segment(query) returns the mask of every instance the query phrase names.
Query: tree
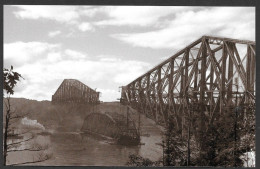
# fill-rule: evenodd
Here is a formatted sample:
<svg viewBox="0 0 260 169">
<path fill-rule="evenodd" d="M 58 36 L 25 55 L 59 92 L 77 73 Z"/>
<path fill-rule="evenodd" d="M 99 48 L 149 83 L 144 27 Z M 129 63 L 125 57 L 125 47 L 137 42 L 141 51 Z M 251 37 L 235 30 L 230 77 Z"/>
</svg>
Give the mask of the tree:
<svg viewBox="0 0 260 169">
<path fill-rule="evenodd" d="M 225 114 L 224 112 L 223 115 L 219 116 L 215 123 L 210 126 L 206 133 L 207 137 L 204 142 L 204 146 L 206 147 L 205 152 L 202 152 L 203 155 L 196 160 L 200 162 L 199 166 L 217 166 L 234 167 L 243 166 L 243 161 L 242 157 L 244 153 L 254 151 L 255 147 L 255 141 L 254 143 L 255 133 L 255 106 L 253 105 L 245 106 L 240 104 L 241 110 L 239 112 L 235 112 L 239 110 L 233 108 L 233 106 L 225 110 Z"/>
<path fill-rule="evenodd" d="M 253 158 L 254 157 L 248 158 L 248 154 L 250 153 L 254 153 L 255 151 L 255 104 L 250 104 L 248 105 L 244 105 L 240 107 L 242 107 L 241 116 L 238 124 L 238 128 L 240 132 L 240 138 L 239 147 L 237 151 L 238 155 L 240 155 L 241 159 L 245 162 L 247 167 L 249 167 L 249 161 L 255 160 L 251 158 Z M 253 165 L 255 164 L 250 164 Z"/>
<path fill-rule="evenodd" d="M 224 107 L 222 115 L 217 115 L 212 123 L 207 123 L 207 127 L 205 131 L 203 131 L 203 140 L 196 138 L 196 131 L 189 133 L 189 130 L 184 132 L 184 136 L 182 136 L 181 131 L 178 131 L 172 116 L 169 117 L 163 137 L 163 141 L 161 145 L 163 149 L 163 166 L 187 166 L 185 165 L 194 166 L 213 166 L 236 167 L 242 167 L 245 161 L 247 163 L 253 160 L 248 158 L 248 153 L 255 153 L 255 104 L 251 103 L 247 104 L 248 105 L 243 104 L 243 98 L 238 106 L 232 105 L 228 107 Z M 137 166 L 154 166 L 154 163 L 148 159 L 138 156 L 130 156 L 130 164 Z M 194 113 L 190 120 L 187 120 L 188 124 L 184 125 L 184 129 L 188 128 L 189 122 L 192 122 L 194 128 L 196 128 L 195 120 L 199 118 L 199 113 Z M 203 141 L 203 149 L 200 148 L 200 142 Z M 188 154 L 190 154 L 190 162 L 189 162 Z M 188 145 L 186 143 L 189 138 Z"/>
<path fill-rule="evenodd" d="M 3 70 L 3 85 L 4 95 L 7 95 L 4 99 L 5 110 L 4 113 L 4 130 L 3 145 L 4 149 L 3 153 L 4 159 L 4 165 L 8 164 L 7 163 L 7 159 L 8 153 L 12 152 L 31 151 L 39 151 L 38 158 L 35 160 L 21 163 L 13 164 L 10 165 L 16 165 L 34 163 L 44 161 L 50 158 L 50 155 L 46 154 L 45 155 L 42 151 L 47 149 L 49 145 L 40 145 L 36 143 L 26 147 L 22 148 L 21 149 L 21 144 L 26 143 L 30 142 L 29 141 L 34 139 L 35 135 L 29 132 L 29 130 L 25 131 L 23 130 L 19 130 L 16 128 L 17 124 L 17 122 L 27 114 L 18 114 L 16 110 L 12 107 L 11 102 L 11 97 L 14 93 L 14 88 L 19 80 L 24 77 L 22 77 L 18 72 L 14 72 L 13 70 L 13 66 L 12 65 L 10 70 L 9 70 L 5 68 Z M 10 143 L 10 139 L 15 140 L 17 140 Z"/>
<path fill-rule="evenodd" d="M 168 123 L 166 127 L 166 131 L 165 131 L 162 145 L 163 149 L 164 156 L 163 163 L 164 166 L 185 166 L 186 162 L 187 155 L 186 154 L 186 145 L 185 145 L 183 140 L 182 140 L 180 132 L 176 130 L 175 125 L 173 121 L 173 117 L 169 117 Z"/>
<path fill-rule="evenodd" d="M 131 166 L 136 166 L 140 167 L 147 166 L 159 166 L 161 165 L 161 161 L 151 161 L 150 159 L 141 157 L 141 156 L 133 154 L 130 154 L 129 156 L 129 160 L 126 165 Z"/>
</svg>

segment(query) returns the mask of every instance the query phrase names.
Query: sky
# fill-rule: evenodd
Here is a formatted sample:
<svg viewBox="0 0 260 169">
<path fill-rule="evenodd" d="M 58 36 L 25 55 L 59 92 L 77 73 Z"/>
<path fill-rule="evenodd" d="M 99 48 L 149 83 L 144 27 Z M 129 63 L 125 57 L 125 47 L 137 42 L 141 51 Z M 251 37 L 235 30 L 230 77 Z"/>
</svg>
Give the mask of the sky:
<svg viewBox="0 0 260 169">
<path fill-rule="evenodd" d="M 58 6 L 52 5 L 39 5 L 35 6 L 31 5 L 26 6 L 22 5 L 4 5 L 4 67 L 9 69 L 12 64 L 15 71 L 19 72 L 24 78 L 16 85 L 14 97 L 19 97 L 38 100 L 52 100 L 50 99 L 64 79 L 76 79 L 101 93 L 100 101 L 115 101 L 120 98 L 120 94 L 119 87 L 128 84 L 137 78 L 191 43 L 204 35 L 225 37 L 239 39 L 255 41 L 255 7 L 216 7 L 148 6 L 72 6 L 62 5 Z"/>
</svg>

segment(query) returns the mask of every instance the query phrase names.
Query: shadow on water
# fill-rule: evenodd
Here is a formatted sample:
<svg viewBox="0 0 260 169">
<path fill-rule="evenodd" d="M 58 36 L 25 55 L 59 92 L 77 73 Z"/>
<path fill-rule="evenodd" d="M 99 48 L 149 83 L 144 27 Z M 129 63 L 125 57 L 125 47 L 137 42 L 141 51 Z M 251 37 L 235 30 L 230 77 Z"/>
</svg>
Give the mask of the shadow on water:
<svg viewBox="0 0 260 169">
<path fill-rule="evenodd" d="M 51 141 L 53 149 L 53 158 L 47 161 L 41 163 L 40 165 L 104 165 L 108 166 L 115 165 L 124 165 L 128 160 L 129 154 L 139 154 L 140 146 L 122 146 L 114 144 L 108 140 L 105 140 L 97 137 L 93 137 L 92 135 L 76 133 L 69 133 L 56 133 L 51 136 Z"/>
</svg>

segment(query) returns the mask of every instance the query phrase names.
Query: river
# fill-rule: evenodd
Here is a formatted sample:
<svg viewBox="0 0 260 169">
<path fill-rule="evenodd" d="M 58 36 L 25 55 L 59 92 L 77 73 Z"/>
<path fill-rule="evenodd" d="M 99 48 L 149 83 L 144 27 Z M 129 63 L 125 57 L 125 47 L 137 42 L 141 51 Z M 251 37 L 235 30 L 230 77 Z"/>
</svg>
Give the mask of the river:
<svg viewBox="0 0 260 169">
<path fill-rule="evenodd" d="M 38 135 L 35 142 L 42 144 L 48 144 L 50 145 L 47 152 L 52 154 L 52 157 L 50 159 L 43 162 L 31 164 L 33 165 L 56 166 L 125 166 L 129 159 L 129 154 L 136 154 L 154 161 L 159 160 L 162 156 L 162 148 L 157 144 L 161 142 L 161 129 L 154 124 L 150 119 L 145 119 L 142 125 L 142 130 L 143 136 L 141 136 L 141 145 L 135 146 L 125 146 L 121 145 L 113 144 L 107 140 L 102 139 L 88 134 L 83 134 L 75 132 L 67 132 L 55 131 L 50 135 Z M 30 152 L 23 152 L 19 153 L 10 153 L 9 157 L 10 163 L 18 163 L 23 162 L 27 160 L 29 161 L 36 157 Z M 141 118 L 145 118 L 143 115 Z"/>
</svg>

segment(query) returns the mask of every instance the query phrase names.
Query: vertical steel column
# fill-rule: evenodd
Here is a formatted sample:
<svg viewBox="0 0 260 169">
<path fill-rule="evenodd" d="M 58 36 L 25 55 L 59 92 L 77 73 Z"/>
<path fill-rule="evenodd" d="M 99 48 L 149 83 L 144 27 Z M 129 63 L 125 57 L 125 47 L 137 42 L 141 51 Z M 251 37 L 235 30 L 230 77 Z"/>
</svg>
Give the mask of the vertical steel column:
<svg viewBox="0 0 260 169">
<path fill-rule="evenodd" d="M 189 59 L 189 55 L 190 49 L 187 48 L 185 52 L 185 68 L 184 85 L 184 96 L 183 100 L 184 99 L 186 103 L 186 105 L 187 106 L 183 107 L 183 116 L 185 116 L 186 111 L 188 115 L 188 121 L 187 119 L 188 124 L 187 131 L 188 136 L 187 139 L 187 166 L 189 166 L 190 162 L 190 133 L 191 121 L 191 117 L 189 104 L 188 93 L 187 94 L 188 89 L 187 85 L 188 79 L 188 73 Z"/>
<path fill-rule="evenodd" d="M 169 104 L 168 109 L 168 117 L 172 114 L 173 108 L 173 98 L 174 100 L 173 93 L 173 82 L 174 66 L 174 59 L 171 59 L 170 63 L 169 67 L 170 65 L 170 74 L 168 76 L 169 85 L 168 86 L 168 106 Z"/>
<path fill-rule="evenodd" d="M 161 69 L 163 68 L 159 67 L 158 68 L 158 74 L 157 89 L 157 93 L 158 101 L 157 105 L 158 103 L 157 110 L 157 115 L 159 115 L 159 116 L 163 114 L 163 112 L 161 112 L 161 108 L 163 103 L 162 100 L 162 86 L 161 73 Z M 163 116 L 163 120 L 165 120 L 164 118 Z"/>
<path fill-rule="evenodd" d="M 226 68 L 227 52 L 227 48 L 225 44 L 225 42 L 223 42 L 222 53 L 222 66 L 221 81 L 220 96 L 220 116 L 223 112 L 223 109 L 225 101 L 226 91 Z"/>
<path fill-rule="evenodd" d="M 150 110 L 146 112 L 148 113 L 146 115 L 151 113 L 152 109 L 151 108 L 151 103 L 150 96 L 151 98 L 150 93 L 151 93 L 150 90 L 150 73 L 148 73 L 147 76 L 146 92 L 148 105 L 146 106 L 149 108 L 146 108 Z"/>
<path fill-rule="evenodd" d="M 137 96 L 138 98 L 137 93 L 138 88 L 136 88 L 136 82 L 137 84 L 136 80 L 134 83 L 133 81 L 133 87 L 134 101 L 134 106 L 137 107 L 138 107 L 138 103 Z"/>
<path fill-rule="evenodd" d="M 142 78 L 139 78 L 137 82 L 139 88 L 138 89 L 138 106 L 140 110 L 141 110 L 143 114 L 146 114 L 145 109 L 143 102 L 144 98 L 142 86 Z"/>
<path fill-rule="evenodd" d="M 249 96 L 247 92 L 249 92 L 251 88 L 250 89 L 251 81 L 251 61 L 252 57 L 251 54 L 251 50 L 250 45 L 247 45 L 247 53 L 246 68 L 246 82 L 245 91 L 246 89 L 245 98 L 245 103 L 248 104 L 249 102 Z"/>
<path fill-rule="evenodd" d="M 229 107 L 232 103 L 232 95 L 233 79 L 233 62 L 231 57 L 233 57 L 229 55 L 228 73 L 228 78 L 229 82 L 227 90 L 227 104 Z M 228 48 L 230 49 L 232 54 L 234 53 L 233 46 L 230 42 L 228 42 L 226 43 L 227 47 Z"/>
<path fill-rule="evenodd" d="M 202 40 L 202 52 L 201 67 L 200 71 L 201 75 L 200 84 L 200 103 L 199 101 L 200 107 L 200 131 L 199 129 L 200 135 L 200 146 L 201 150 L 200 152 L 204 151 L 204 146 L 203 141 L 204 143 L 204 138 L 205 120 L 204 114 L 205 108 L 205 99 L 206 81 L 206 64 L 207 50 L 206 45 L 207 41 L 204 37 Z"/>
<path fill-rule="evenodd" d="M 213 112 L 213 86 L 214 78 L 213 80 L 214 76 L 214 75 L 213 71 L 214 73 L 213 63 L 211 63 L 210 70 L 210 83 L 209 87 L 210 93 L 209 92 L 210 100 L 209 104 L 210 108 L 210 113 L 212 116 Z M 215 59 L 215 52 L 213 52 L 213 56 Z"/>
<path fill-rule="evenodd" d="M 254 53 L 253 54 L 253 49 L 254 49 L 253 45 L 249 45 L 251 46 L 250 54 L 251 52 L 251 71 L 250 71 L 251 73 L 250 82 L 251 80 L 250 85 L 249 92 L 252 92 L 253 96 L 254 94 L 255 78 L 256 78 L 255 75 L 256 71 L 255 66 L 256 68 L 256 59 L 255 61 L 256 57 Z"/>
</svg>

